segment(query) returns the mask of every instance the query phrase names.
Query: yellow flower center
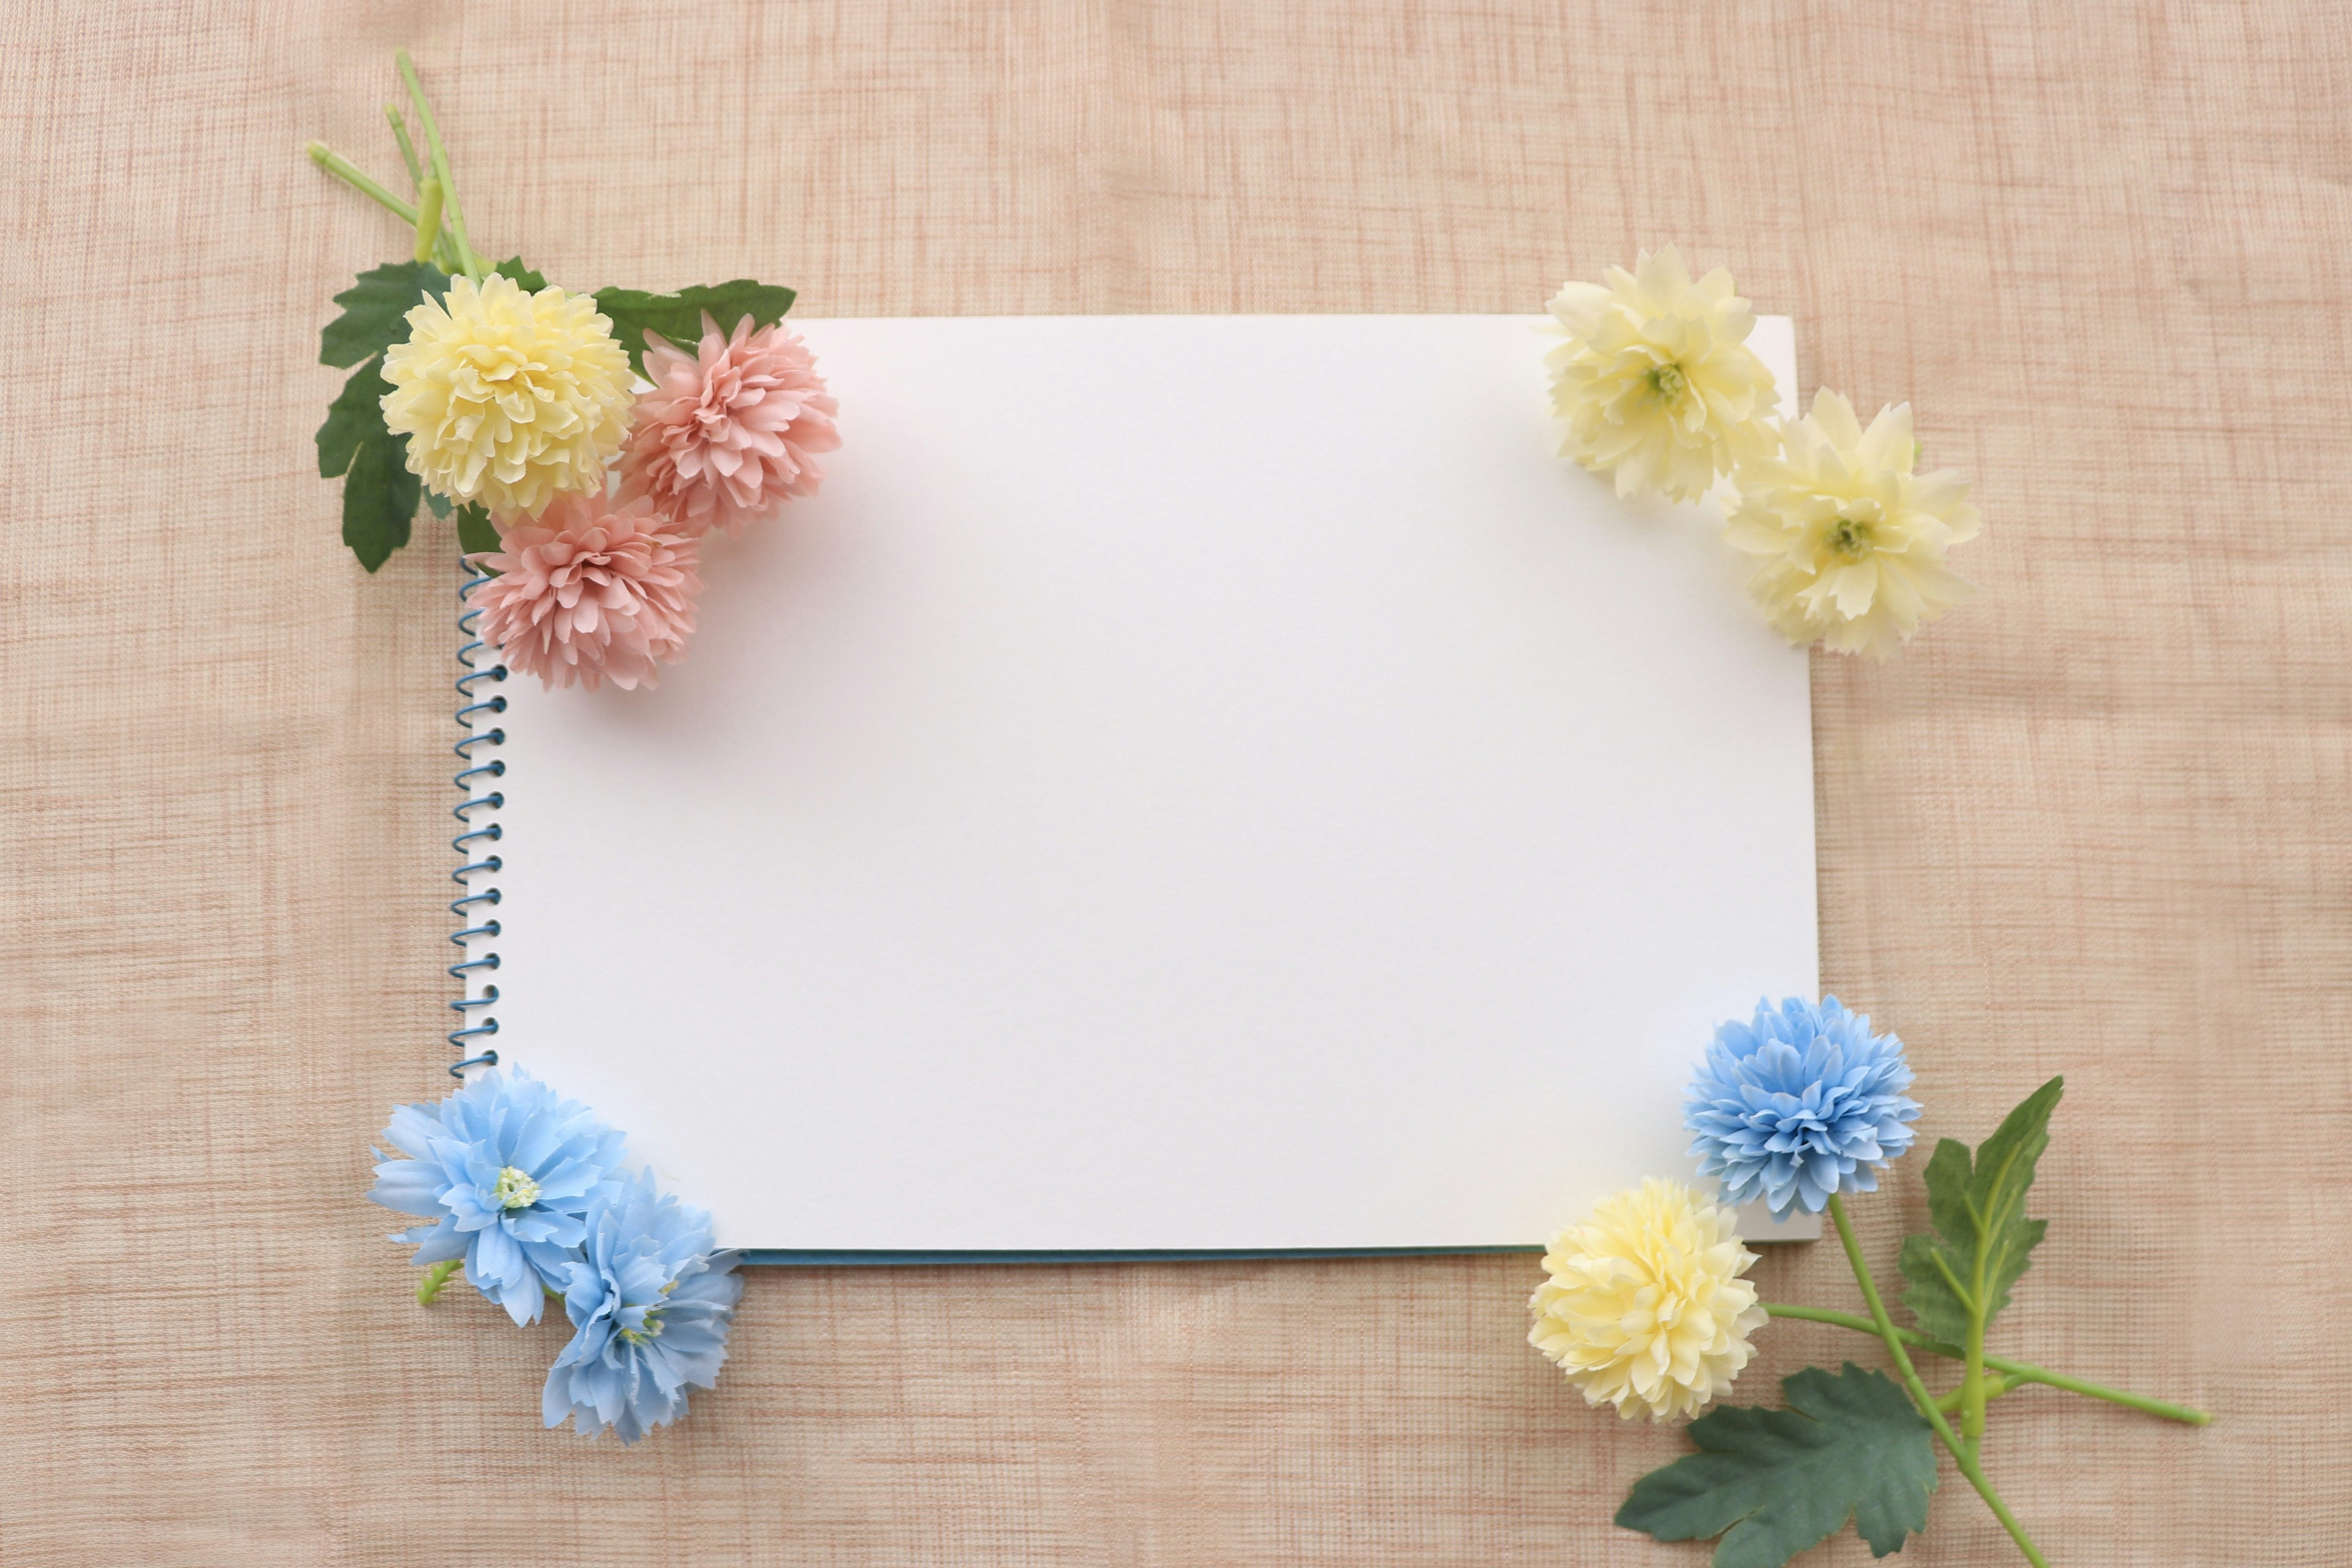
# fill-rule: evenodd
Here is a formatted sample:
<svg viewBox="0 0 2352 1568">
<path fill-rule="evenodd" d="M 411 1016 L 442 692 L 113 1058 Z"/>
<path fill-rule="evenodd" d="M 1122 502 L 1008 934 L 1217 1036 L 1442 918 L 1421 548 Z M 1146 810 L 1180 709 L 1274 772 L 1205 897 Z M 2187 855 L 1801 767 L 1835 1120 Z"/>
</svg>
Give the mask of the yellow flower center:
<svg viewBox="0 0 2352 1568">
<path fill-rule="evenodd" d="M 1675 403 L 1680 399 L 1687 385 L 1687 376 L 1680 363 L 1669 362 L 1654 367 L 1646 374 L 1646 380 L 1654 397 L 1662 403 Z"/>
<path fill-rule="evenodd" d="M 526 1208 L 537 1202 L 541 1192 L 539 1184 L 527 1173 L 509 1165 L 499 1172 L 491 1194 L 493 1202 L 508 1212 Z"/>
<path fill-rule="evenodd" d="M 1823 544 L 1828 551 L 1844 560 L 1855 561 L 1869 553 L 1874 542 L 1874 531 L 1871 519 L 1840 516 L 1832 521 L 1824 536 Z"/>
</svg>

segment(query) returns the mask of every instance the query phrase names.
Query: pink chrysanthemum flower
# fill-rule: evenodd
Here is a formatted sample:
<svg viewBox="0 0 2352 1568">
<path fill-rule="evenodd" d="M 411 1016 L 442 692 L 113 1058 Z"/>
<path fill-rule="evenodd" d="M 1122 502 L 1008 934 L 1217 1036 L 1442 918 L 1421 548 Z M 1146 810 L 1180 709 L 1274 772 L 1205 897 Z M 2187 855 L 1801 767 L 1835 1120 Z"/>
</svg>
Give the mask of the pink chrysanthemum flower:
<svg viewBox="0 0 2352 1568">
<path fill-rule="evenodd" d="M 654 386 L 635 402 L 634 430 L 621 456 L 621 495 L 625 500 L 647 499 L 670 517 L 680 532 L 698 535 L 715 526 L 737 535 L 744 524 L 772 511 L 788 499 L 814 493 L 823 476 L 812 455 L 839 447 L 834 418 L 838 409 L 803 341 L 779 325 L 754 330 L 752 317 L 744 316 L 728 337 L 707 313 L 698 351 L 690 354 L 651 337 L 644 370 Z"/>
<path fill-rule="evenodd" d="M 471 558 L 500 574 L 474 594 L 484 612 L 478 628 L 484 640 L 501 648 L 503 661 L 516 672 L 537 675 L 551 688 L 581 683 L 593 689 L 607 679 L 624 689 L 656 685 L 656 663 L 677 661 L 695 626 L 694 595 L 699 592 L 698 540 L 680 531 L 647 501 L 614 504 L 602 496 L 566 494 L 552 501 L 541 515 L 500 529 L 504 551 Z"/>
</svg>

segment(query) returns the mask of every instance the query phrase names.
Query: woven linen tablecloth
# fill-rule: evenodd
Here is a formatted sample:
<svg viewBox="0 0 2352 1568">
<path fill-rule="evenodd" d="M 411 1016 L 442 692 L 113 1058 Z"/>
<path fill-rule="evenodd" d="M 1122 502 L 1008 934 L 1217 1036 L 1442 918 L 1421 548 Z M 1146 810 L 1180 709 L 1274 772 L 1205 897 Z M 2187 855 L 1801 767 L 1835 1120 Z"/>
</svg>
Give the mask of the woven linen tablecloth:
<svg viewBox="0 0 2352 1568">
<path fill-rule="evenodd" d="M 1524 1342 L 1532 1258 L 755 1273 L 719 1391 L 636 1448 L 540 1431 L 537 1391 L 564 1329 L 510 1330 L 468 1296 L 421 1312 L 365 1187 L 369 1140 L 394 1102 L 443 1092 L 452 542 L 440 524 L 371 580 L 343 550 L 310 438 L 339 379 L 314 361 L 331 292 L 404 244 L 393 221 L 302 159 L 313 134 L 388 173 L 392 47 L 411 46 L 436 98 L 476 236 L 562 279 L 665 287 L 747 274 L 799 285 L 803 313 L 1535 311 L 1561 280 L 1674 242 L 1798 324 L 1802 384 L 1916 405 L 1929 458 L 1973 475 L 1988 526 L 1955 561 L 1982 591 L 1891 663 L 1814 658 L 1823 982 L 1910 1042 L 1928 1132 L 1974 1139 L 2051 1072 L 2070 1085 L 2037 1197 L 2051 1231 L 2004 1328 L 2018 1354 L 2213 1408 L 2204 1432 L 2031 1389 L 1999 1406 L 1988 1466 L 2059 1563 L 2341 1564 L 2352 1552 L 2352 1235 L 2344 1195 L 2352 1167 L 2352 31 L 2336 5 L 1516 5 L 1507 0 L 533 5 L 33 2 L 0 19 L 0 1563 L 79 1564 L 1698 1564 L 1609 1523 L 1626 1486 L 1685 1440 L 1592 1411 Z M 1920 1564 L 2010 1563 L 2006 1540 L 1948 1467 Z M 1757 1271 L 1769 1297 L 1852 1304 L 1842 1259 L 1821 1247 L 1775 1252 Z M 1742 1395 L 1808 1360 L 1882 1357 L 1832 1328 L 1770 1329 Z M 1881 1265 L 1924 1211 L 1917 1158 L 1861 1215 Z M 1808 1562 L 1866 1562 L 1851 1535 Z"/>
</svg>

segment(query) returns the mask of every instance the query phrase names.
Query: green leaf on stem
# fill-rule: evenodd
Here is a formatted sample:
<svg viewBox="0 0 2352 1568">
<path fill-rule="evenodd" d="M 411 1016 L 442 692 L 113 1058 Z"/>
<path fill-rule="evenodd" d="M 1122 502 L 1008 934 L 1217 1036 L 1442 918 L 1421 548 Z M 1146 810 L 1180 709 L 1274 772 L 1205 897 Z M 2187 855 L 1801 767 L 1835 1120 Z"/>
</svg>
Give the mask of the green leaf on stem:
<svg viewBox="0 0 2352 1568">
<path fill-rule="evenodd" d="M 2053 1078 L 2018 1105 L 1974 1154 L 1958 1140 L 1942 1139 L 1924 1171 L 1935 1233 L 1906 1237 L 1898 1263 L 1910 1286 L 1903 1299 L 1922 1331 L 1937 1339 L 1964 1345 L 2004 1308 L 2047 1224 L 2025 1217 L 2024 1206 L 2040 1156 L 2047 1146 L 2049 1120 L 2063 1095 L 2063 1078 Z"/>
<path fill-rule="evenodd" d="M 343 478 L 342 539 L 372 574 L 394 552 L 406 543 L 422 490 L 418 479 L 405 468 L 405 439 L 394 436 L 385 426 L 378 399 L 391 389 L 381 374 L 380 360 L 372 356 L 352 373 L 315 436 L 321 478 Z"/>
<path fill-rule="evenodd" d="M 370 574 L 379 569 L 391 553 L 406 544 L 420 499 L 421 482 L 404 465 L 404 443 L 388 438 L 362 442 L 344 478 L 342 538 Z"/>
<path fill-rule="evenodd" d="M 645 333 L 652 331 L 675 346 L 690 349 L 703 335 L 702 318 L 707 311 L 723 331 L 730 331 L 747 314 L 761 328 L 777 323 L 797 298 L 793 289 L 742 279 L 713 286 L 693 286 L 665 296 L 615 287 L 598 290 L 594 297 L 598 309 L 611 320 L 613 332 L 628 354 L 633 370 L 644 374 Z"/>
<path fill-rule="evenodd" d="M 494 273 L 509 278 L 525 291 L 534 293 L 547 287 L 549 282 L 542 274 L 522 263 L 518 256 L 497 264 L 492 269 Z"/>
<path fill-rule="evenodd" d="M 1615 1517 L 1615 1524 L 1668 1542 L 1722 1536 L 1712 1557 L 1712 1568 L 1775 1568 L 1836 1532 L 1851 1519 L 1876 1557 L 1899 1552 L 1907 1535 L 1924 1530 L 1937 1476 L 1931 1430 L 1903 1390 L 1883 1374 L 1846 1363 L 1839 1375 L 1811 1366 L 1782 1381 L 1787 1411 L 1726 1405 L 1697 1418 L 1686 1430 L 1702 1450 L 1639 1479 Z"/>
<path fill-rule="evenodd" d="M 349 377 L 342 391 L 331 405 L 328 417 L 315 435 L 321 478 L 337 478 L 348 472 L 362 444 L 373 439 L 390 440 L 378 400 L 392 389 L 381 374 L 380 363 L 372 357 Z"/>
<path fill-rule="evenodd" d="M 485 508 L 472 502 L 457 506 L 457 512 L 458 540 L 461 550 L 467 554 L 500 552 L 504 545 Z"/>
<path fill-rule="evenodd" d="M 320 363 L 341 369 L 360 364 L 409 336 L 405 315 L 427 296 L 437 301 L 446 293 L 449 279 L 430 263 L 404 260 L 382 266 L 359 275 L 354 286 L 333 297 L 344 312 L 321 331 Z"/>
</svg>

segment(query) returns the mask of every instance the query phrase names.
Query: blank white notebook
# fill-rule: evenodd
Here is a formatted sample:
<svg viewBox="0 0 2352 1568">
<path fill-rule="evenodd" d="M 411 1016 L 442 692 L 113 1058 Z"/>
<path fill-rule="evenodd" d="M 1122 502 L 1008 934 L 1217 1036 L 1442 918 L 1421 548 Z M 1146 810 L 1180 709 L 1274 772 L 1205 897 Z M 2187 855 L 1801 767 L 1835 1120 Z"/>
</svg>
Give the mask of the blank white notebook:
<svg viewBox="0 0 2352 1568">
<path fill-rule="evenodd" d="M 1533 1247 L 1608 1192 L 1652 1174 L 1692 1177 L 1679 1097 L 1717 1021 L 1817 984 L 1808 666 L 1748 605 L 1713 510 L 1628 502 L 1555 453 L 1538 321 L 1517 317 L 928 318 L 797 321 L 842 409 L 822 491 L 736 541 L 707 540 L 699 635 L 655 691 L 504 686 L 500 825 L 497 952 L 499 1054 L 600 1110 L 672 1190 L 713 1211 L 722 1244 L 803 1255 L 1166 1253 Z M 1794 377 L 1789 323 L 1767 318 L 1755 339 L 1788 397 Z"/>
</svg>

